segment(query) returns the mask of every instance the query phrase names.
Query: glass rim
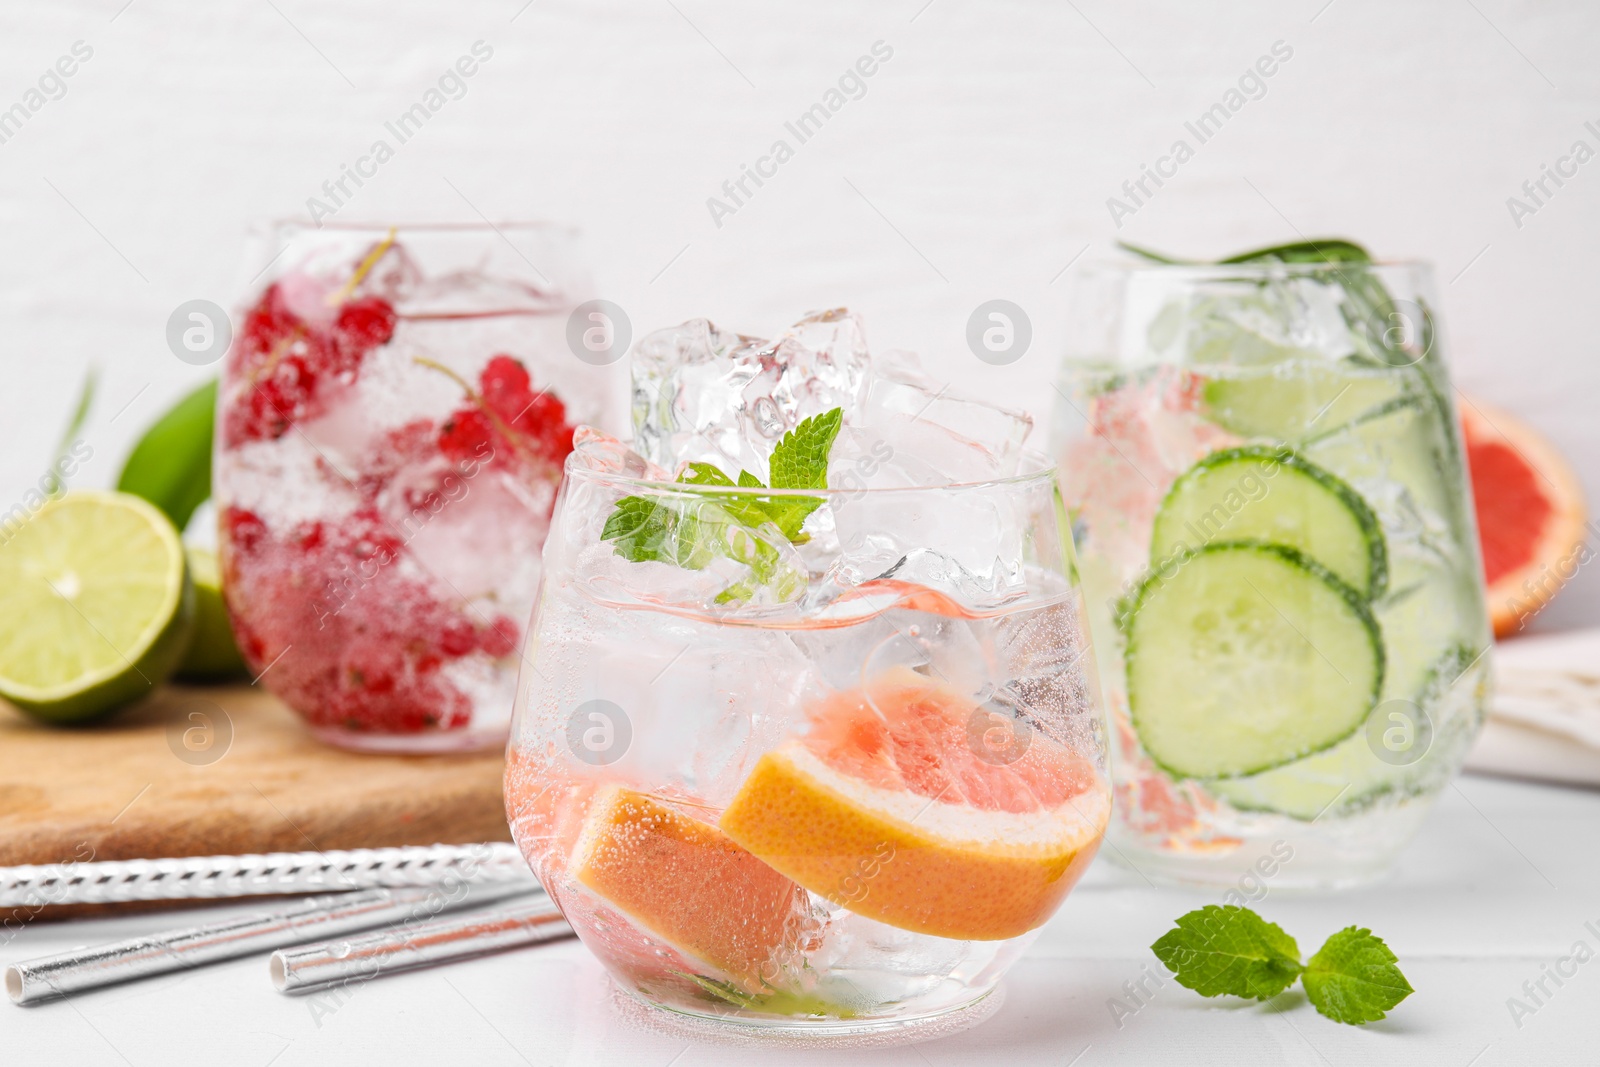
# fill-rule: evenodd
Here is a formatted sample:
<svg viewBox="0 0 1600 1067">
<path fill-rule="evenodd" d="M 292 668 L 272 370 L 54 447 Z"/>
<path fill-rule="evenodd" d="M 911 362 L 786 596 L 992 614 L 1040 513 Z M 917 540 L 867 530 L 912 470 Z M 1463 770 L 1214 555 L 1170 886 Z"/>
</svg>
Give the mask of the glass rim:
<svg viewBox="0 0 1600 1067">
<path fill-rule="evenodd" d="M 851 498 L 863 495 L 916 494 L 959 491 L 964 492 L 1025 487 L 1032 483 L 1048 483 L 1058 478 L 1060 467 L 1043 452 L 1033 449 L 1023 449 L 1020 455 L 1024 469 L 1017 474 L 1000 478 L 944 483 L 935 485 L 888 487 L 883 486 L 833 487 L 814 489 L 696 485 L 688 483 L 636 477 L 624 473 L 600 470 L 582 465 L 579 451 L 572 452 L 564 465 L 564 479 L 579 478 L 633 488 L 652 495 L 684 495 L 726 497 L 737 496 Z"/>
<path fill-rule="evenodd" d="M 1075 272 L 1079 277 L 1152 274 L 1178 278 L 1191 277 L 1200 280 L 1292 275 L 1305 276 L 1335 274 L 1354 269 L 1433 271 L 1433 262 L 1418 258 L 1395 258 L 1366 261 L 1306 262 L 1287 262 L 1276 260 L 1257 260 L 1232 264 L 1210 263 L 1163 263 L 1147 261 L 1126 261 L 1104 260 L 1084 265 Z"/>
</svg>

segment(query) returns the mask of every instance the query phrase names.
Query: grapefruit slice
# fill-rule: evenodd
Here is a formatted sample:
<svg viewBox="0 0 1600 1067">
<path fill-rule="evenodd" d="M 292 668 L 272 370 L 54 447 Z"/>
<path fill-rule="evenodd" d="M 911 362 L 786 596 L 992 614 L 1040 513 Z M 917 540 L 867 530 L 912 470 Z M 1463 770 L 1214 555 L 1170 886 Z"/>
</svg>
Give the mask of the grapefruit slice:
<svg viewBox="0 0 1600 1067">
<path fill-rule="evenodd" d="M 1489 607 L 1496 637 L 1517 631 L 1571 579 L 1580 563 L 1585 514 L 1581 487 L 1566 461 L 1544 437 L 1511 415 L 1469 399 L 1460 413 L 1475 505 Z"/>
<path fill-rule="evenodd" d="M 1046 921 L 1093 858 L 1109 815 L 1108 790 L 1093 765 L 1052 738 L 981 708 L 949 688 L 904 668 L 895 668 L 862 690 L 836 694 L 812 710 L 810 733 L 763 755 L 718 823 L 730 839 L 803 887 L 858 914 L 910 931 L 961 940 L 998 940 L 1018 936 Z"/>
<path fill-rule="evenodd" d="M 572 855 L 571 876 L 642 930 L 709 970 L 711 977 L 728 980 L 753 993 L 763 990 L 776 976 L 784 960 L 797 948 L 807 923 L 808 901 L 800 887 L 733 843 L 716 827 L 683 814 L 652 796 L 613 784 L 596 792 Z"/>
</svg>

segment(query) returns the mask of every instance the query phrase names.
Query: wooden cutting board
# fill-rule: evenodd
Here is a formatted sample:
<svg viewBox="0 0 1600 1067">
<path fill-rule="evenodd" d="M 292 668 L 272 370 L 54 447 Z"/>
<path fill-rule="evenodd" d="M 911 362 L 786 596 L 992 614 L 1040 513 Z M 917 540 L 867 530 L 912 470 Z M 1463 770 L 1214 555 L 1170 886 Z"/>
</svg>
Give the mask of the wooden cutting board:
<svg viewBox="0 0 1600 1067">
<path fill-rule="evenodd" d="M 36 724 L 0 702 L 0 866 L 78 861 L 510 840 L 502 800 L 502 752 L 446 756 L 379 756 L 348 753 L 315 742 L 281 701 L 254 687 L 171 687 L 109 723 L 83 728 L 54 728 Z"/>
</svg>

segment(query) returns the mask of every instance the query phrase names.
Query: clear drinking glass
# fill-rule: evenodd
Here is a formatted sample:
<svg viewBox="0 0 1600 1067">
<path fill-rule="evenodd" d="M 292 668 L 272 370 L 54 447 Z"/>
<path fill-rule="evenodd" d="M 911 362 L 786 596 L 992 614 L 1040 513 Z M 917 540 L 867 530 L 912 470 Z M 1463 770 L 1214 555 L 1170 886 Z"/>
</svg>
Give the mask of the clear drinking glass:
<svg viewBox="0 0 1600 1067">
<path fill-rule="evenodd" d="M 539 584 L 539 555 L 575 422 L 600 419 L 604 393 L 595 371 L 566 348 L 567 315 L 578 297 L 567 230 L 544 224 L 383 226 L 284 223 L 260 233 L 261 261 L 272 260 L 240 314 L 219 387 L 215 463 L 220 559 L 233 627 L 249 667 L 325 741 L 360 750 L 411 752 L 469 749 L 502 744 L 508 732 L 523 627 Z"/>
<path fill-rule="evenodd" d="M 575 929 L 624 990 L 648 1004 L 700 1020 L 828 1038 L 980 1019 L 998 998 L 986 999 L 1093 858 L 1110 811 L 1103 720 L 1055 471 L 1037 456 L 1018 478 L 920 488 L 761 490 L 685 485 L 611 439 L 582 428 L 554 513 L 508 759 L 507 802 L 514 838 Z M 745 522 L 752 501 L 804 507 L 807 536 L 794 543 Z M 862 567 L 861 546 L 890 542 L 921 548 Z"/>
<path fill-rule="evenodd" d="M 1489 641 L 1471 499 L 1427 268 L 1421 263 L 1254 263 L 1220 266 L 1116 266 L 1086 271 L 1075 280 L 1073 334 L 1054 431 L 1113 731 L 1116 814 L 1110 833 L 1115 858 L 1154 878 L 1241 885 L 1252 876 L 1275 885 L 1324 887 L 1357 883 L 1380 875 L 1413 834 L 1434 798 L 1458 770 L 1485 714 Z"/>
</svg>

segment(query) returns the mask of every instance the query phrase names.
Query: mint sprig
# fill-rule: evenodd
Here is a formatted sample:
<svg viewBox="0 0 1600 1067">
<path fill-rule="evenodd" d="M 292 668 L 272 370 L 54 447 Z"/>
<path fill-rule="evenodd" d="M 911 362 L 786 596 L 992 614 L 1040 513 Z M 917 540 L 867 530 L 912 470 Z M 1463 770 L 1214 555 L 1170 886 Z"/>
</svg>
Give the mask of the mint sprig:
<svg viewBox="0 0 1600 1067">
<path fill-rule="evenodd" d="M 1175 928 L 1150 946 L 1159 960 L 1175 973 L 1178 983 L 1205 996 L 1231 995 L 1263 1000 L 1277 995 L 1292 985 L 1302 971 L 1297 943 L 1277 925 L 1267 922 L 1248 909 L 1234 906 L 1209 905 L 1180 917 Z"/>
<path fill-rule="evenodd" d="M 842 408 L 834 408 L 827 412 L 804 420 L 782 438 L 774 450 L 769 464 L 772 489 L 806 490 L 827 489 L 828 458 L 842 425 Z M 767 514 L 792 542 L 801 543 L 801 527 L 808 516 L 824 503 L 822 498 L 803 496 L 766 497 L 763 506 Z M 741 471 L 740 486 L 750 485 L 748 472 Z M 760 481 L 752 480 L 757 487 Z"/>
<path fill-rule="evenodd" d="M 1283 992 L 1299 977 L 1315 1010 L 1334 1021 L 1354 1025 L 1379 1020 L 1413 992 L 1387 945 L 1367 929 L 1351 926 L 1334 934 L 1304 966 L 1294 938 L 1246 907 L 1209 905 L 1180 917 L 1175 927 L 1150 947 L 1181 985 L 1207 996 L 1231 995 L 1264 1000 Z"/>
<path fill-rule="evenodd" d="M 1414 991 L 1397 966 L 1397 958 L 1384 942 L 1368 929 L 1350 926 L 1333 935 L 1309 961 L 1302 979 L 1308 997 L 1320 1013 L 1339 1022 L 1356 1025 L 1380 1019 Z"/>
<path fill-rule="evenodd" d="M 774 546 L 755 534 L 770 523 L 792 544 L 803 544 L 809 538 L 801 531 L 807 518 L 825 502 L 822 497 L 723 491 L 730 489 L 826 489 L 828 457 L 842 425 L 842 408 L 836 408 L 804 420 L 783 436 L 770 458 L 771 487 L 747 470 L 740 470 L 736 480 L 710 462 L 692 462 L 678 475 L 677 484 L 719 490 L 697 502 L 666 502 L 642 496 L 626 496 L 617 501 L 603 528 L 600 539 L 613 542 L 616 553 L 633 562 L 664 562 L 688 569 L 702 569 L 718 556 L 745 563 L 751 570 L 751 578 L 734 584 L 716 597 L 718 604 L 750 600 L 761 587 L 771 587 L 781 600 L 796 594 L 804 578 L 785 565 Z"/>
</svg>

